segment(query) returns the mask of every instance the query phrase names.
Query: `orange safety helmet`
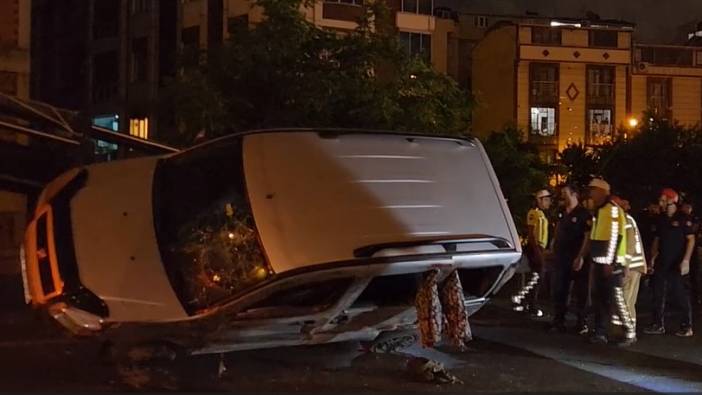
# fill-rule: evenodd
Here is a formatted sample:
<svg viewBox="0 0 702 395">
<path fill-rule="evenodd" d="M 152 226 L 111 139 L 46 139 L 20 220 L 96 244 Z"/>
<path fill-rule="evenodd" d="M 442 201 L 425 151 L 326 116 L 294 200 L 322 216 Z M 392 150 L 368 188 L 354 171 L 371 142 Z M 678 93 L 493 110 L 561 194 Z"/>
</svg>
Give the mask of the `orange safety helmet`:
<svg viewBox="0 0 702 395">
<path fill-rule="evenodd" d="M 661 196 L 665 197 L 670 201 L 672 201 L 672 203 L 678 203 L 679 201 L 679 195 L 676 191 L 671 188 L 664 188 L 661 192 Z"/>
</svg>

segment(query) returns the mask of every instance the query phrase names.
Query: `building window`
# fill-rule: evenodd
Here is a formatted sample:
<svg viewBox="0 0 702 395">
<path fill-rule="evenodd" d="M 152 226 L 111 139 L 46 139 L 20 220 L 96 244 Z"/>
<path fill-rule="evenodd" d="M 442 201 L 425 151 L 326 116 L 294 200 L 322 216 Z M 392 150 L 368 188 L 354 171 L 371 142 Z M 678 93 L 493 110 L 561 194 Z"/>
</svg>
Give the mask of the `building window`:
<svg viewBox="0 0 702 395">
<path fill-rule="evenodd" d="M 696 66 L 702 66 L 702 51 L 697 51 L 696 54 Z"/>
<path fill-rule="evenodd" d="M 590 46 L 597 47 L 614 48 L 618 47 L 618 31 L 600 30 L 590 30 L 589 35 Z"/>
<path fill-rule="evenodd" d="M 600 145 L 612 141 L 614 130 L 613 120 L 614 100 L 614 92 L 615 70 L 611 67 L 599 67 L 589 66 L 587 70 L 587 121 L 586 125 L 588 133 L 588 144 Z"/>
<path fill-rule="evenodd" d="M 227 23 L 227 30 L 230 35 L 236 35 L 242 32 L 244 32 L 248 29 L 249 21 L 249 17 L 247 13 L 242 15 L 228 18 Z"/>
<path fill-rule="evenodd" d="M 148 118 L 146 117 L 144 118 L 134 118 L 130 119 L 130 124 L 129 131 L 130 135 L 144 139 L 148 139 L 149 132 L 148 127 Z"/>
<path fill-rule="evenodd" d="M 119 148 L 119 145 L 98 139 L 93 139 L 94 145 L 94 154 L 97 161 L 108 161 L 116 159 L 117 152 Z M 93 125 L 117 132 L 119 131 L 119 116 L 115 114 L 107 115 L 98 116 L 93 118 Z"/>
<path fill-rule="evenodd" d="M 647 78 L 647 100 L 649 109 L 656 115 L 667 120 L 671 118 L 672 94 L 672 82 L 670 78 Z"/>
<path fill-rule="evenodd" d="M 93 38 L 98 39 L 117 36 L 119 32 L 120 10 L 120 0 L 101 0 L 92 2 L 94 6 L 93 33 Z"/>
<path fill-rule="evenodd" d="M 535 44 L 558 45 L 561 45 L 561 29 L 546 27 L 531 27 L 532 35 L 532 43 Z"/>
<path fill-rule="evenodd" d="M 194 48 L 199 48 L 200 34 L 200 26 L 191 26 L 193 27 L 184 28 L 181 33 L 181 39 L 184 46 Z"/>
<path fill-rule="evenodd" d="M 665 66 L 689 66 L 694 65 L 695 58 L 693 58 L 694 52 L 689 48 L 659 47 L 641 46 L 636 48 L 634 53 L 635 61 L 648 63 Z"/>
<path fill-rule="evenodd" d="M 93 57 L 92 63 L 93 77 L 93 102 L 103 102 L 108 100 L 117 95 L 119 79 L 119 57 L 117 51 L 110 51 L 97 54 Z"/>
<path fill-rule="evenodd" d="M 401 44 L 407 51 L 410 56 L 419 56 L 424 59 L 429 64 L 431 60 L 431 35 L 429 34 L 406 32 L 400 32 L 400 40 Z"/>
<path fill-rule="evenodd" d="M 148 42 L 146 37 L 133 39 L 132 46 L 130 68 L 130 82 L 142 82 L 147 80 L 148 70 L 148 53 L 147 48 Z"/>
<path fill-rule="evenodd" d="M 363 0 L 324 0 L 325 3 L 335 3 L 353 5 L 362 6 L 363 4 Z"/>
<path fill-rule="evenodd" d="M 483 28 L 487 28 L 488 26 L 488 18 L 485 16 L 475 16 L 474 19 L 474 23 L 475 27 Z"/>
<path fill-rule="evenodd" d="M 10 95 L 17 95 L 17 73 L 13 72 L 0 71 L 0 92 Z"/>
<path fill-rule="evenodd" d="M 556 107 L 535 107 L 531 106 L 531 133 L 536 136 L 549 137 L 554 136 L 556 132 Z"/>
<path fill-rule="evenodd" d="M 530 136 L 539 137 L 554 137 L 557 132 L 557 121 L 559 97 L 559 70 L 557 64 L 548 64 L 532 63 L 530 67 Z"/>
<path fill-rule="evenodd" d="M 401 11 L 404 12 L 420 14 L 429 15 L 433 15 L 433 0 L 401 0 Z"/>
<path fill-rule="evenodd" d="M 151 0 L 131 0 L 130 5 L 130 12 L 133 14 L 141 13 L 150 11 L 151 4 Z"/>
</svg>

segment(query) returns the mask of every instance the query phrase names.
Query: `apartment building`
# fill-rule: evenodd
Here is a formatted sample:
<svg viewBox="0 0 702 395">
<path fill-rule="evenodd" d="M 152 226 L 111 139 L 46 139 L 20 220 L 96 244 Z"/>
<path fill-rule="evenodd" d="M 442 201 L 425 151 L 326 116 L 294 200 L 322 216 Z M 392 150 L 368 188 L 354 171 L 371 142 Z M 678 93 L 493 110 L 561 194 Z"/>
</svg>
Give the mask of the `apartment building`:
<svg viewBox="0 0 702 395">
<path fill-rule="evenodd" d="M 30 0 L 3 0 L 0 4 L 0 92 L 25 99 L 29 97 L 30 73 L 30 32 L 31 4 Z M 16 259 L 17 246 L 21 243 L 22 231 L 26 217 L 27 200 L 26 196 L 13 190 L 3 188 L 5 180 L 0 177 L 0 276 L 14 272 L 13 264 Z M 19 135 L 0 126 L 0 158 L 7 159 L 4 153 L 6 147 L 17 147 L 21 149 L 27 145 L 27 141 Z"/>
<path fill-rule="evenodd" d="M 673 120 L 687 126 L 693 126 L 702 122 L 702 47 L 690 46 L 669 46 L 636 44 L 633 49 L 633 61 L 631 69 L 631 110 L 634 116 L 640 117 L 645 110 L 649 110 L 661 117 Z"/>
<path fill-rule="evenodd" d="M 624 126 L 631 114 L 630 95 L 630 74 L 633 24 L 615 21 L 586 25 L 583 21 L 560 19 L 542 23 L 508 22 L 494 27 L 475 48 L 473 55 L 473 91 L 479 102 L 474 114 L 473 130 L 482 136 L 507 125 L 515 125 L 524 131 L 528 140 L 540 146 L 546 160 L 555 160 L 555 153 L 571 143 L 580 142 L 591 145 L 602 144 L 612 139 L 619 126 Z"/>
</svg>

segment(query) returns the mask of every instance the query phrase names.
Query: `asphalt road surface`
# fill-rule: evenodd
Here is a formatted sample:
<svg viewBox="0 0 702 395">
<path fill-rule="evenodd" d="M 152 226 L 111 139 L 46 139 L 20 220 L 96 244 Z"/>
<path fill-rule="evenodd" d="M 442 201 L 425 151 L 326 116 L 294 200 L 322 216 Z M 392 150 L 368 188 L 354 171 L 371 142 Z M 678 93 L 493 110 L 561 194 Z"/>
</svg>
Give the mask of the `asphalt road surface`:
<svg viewBox="0 0 702 395">
<path fill-rule="evenodd" d="M 535 321 L 511 311 L 505 300 L 499 298 L 474 316 L 472 322 L 475 339 L 467 352 L 459 353 L 446 350 L 424 350 L 417 346 L 392 354 L 365 353 L 358 344 L 347 343 L 313 347 L 295 347 L 184 358 L 173 362 L 107 362 L 98 358 L 99 345 L 73 339 L 40 321 L 28 309 L 20 307 L 3 307 L 0 311 L 0 391 L 79 391 L 149 390 L 216 391 L 425 391 L 446 392 L 469 391 L 625 391 L 702 392 L 702 329 L 695 337 L 683 339 L 670 335 L 652 337 L 641 335 L 638 343 L 626 350 L 609 345 L 592 346 L 575 333 L 555 334 L 544 331 L 544 322 Z M 464 384 L 440 384 L 424 382 L 410 373 L 406 367 L 408 361 L 417 355 L 441 362 L 448 371 L 460 379 Z"/>
</svg>

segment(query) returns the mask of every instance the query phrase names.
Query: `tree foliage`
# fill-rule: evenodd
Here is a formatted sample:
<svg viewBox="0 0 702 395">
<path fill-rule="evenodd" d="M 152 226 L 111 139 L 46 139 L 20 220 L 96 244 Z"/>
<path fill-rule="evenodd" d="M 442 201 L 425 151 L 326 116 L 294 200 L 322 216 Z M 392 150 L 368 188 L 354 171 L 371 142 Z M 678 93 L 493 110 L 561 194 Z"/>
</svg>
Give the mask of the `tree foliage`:
<svg viewBox="0 0 702 395">
<path fill-rule="evenodd" d="M 614 192 L 630 200 L 634 208 L 642 208 L 648 203 L 656 199 L 661 188 L 670 187 L 688 194 L 688 198 L 699 205 L 702 201 L 702 165 L 700 161 L 702 150 L 702 130 L 699 126 L 693 127 L 684 127 L 674 122 L 659 119 L 646 113 L 645 120 L 629 139 L 620 139 L 610 144 L 589 150 L 577 145 L 569 146 L 560 156 L 560 167 L 566 170 L 567 177 L 582 184 L 586 184 L 591 175 L 601 175 L 611 183 Z"/>
<path fill-rule="evenodd" d="M 166 108 L 175 110 L 181 127 L 178 136 L 171 136 L 171 141 L 187 143 L 203 130 L 208 138 L 250 129 L 288 127 L 345 127 L 416 131 L 444 134 L 462 134 L 469 128 L 471 99 L 451 78 L 435 71 L 419 58 L 409 56 L 399 43 L 396 30 L 390 22 L 390 13 L 382 2 L 370 2 L 364 6 L 364 14 L 356 30 L 347 34 L 322 29 L 307 21 L 300 11 L 301 0 L 256 0 L 255 5 L 264 9 L 264 20 L 254 26 L 237 30 L 223 45 L 208 50 L 199 56 L 183 56 L 178 78 L 171 83 L 167 95 Z"/>
<path fill-rule="evenodd" d="M 483 142 L 486 152 L 490 159 L 501 186 L 503 192 L 520 234 L 524 234 L 526 226 L 525 222 L 527 213 L 533 203 L 533 195 L 536 190 L 543 188 L 548 184 L 549 167 L 541 160 L 535 147 L 523 141 L 522 133 L 518 128 L 508 127 L 500 131 L 493 131 Z"/>
</svg>

